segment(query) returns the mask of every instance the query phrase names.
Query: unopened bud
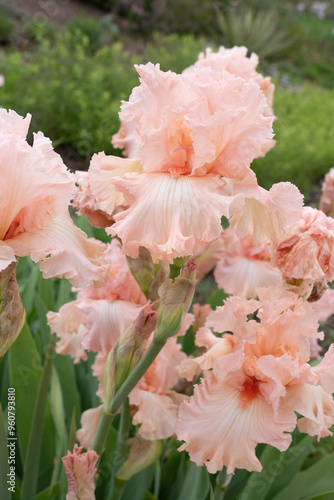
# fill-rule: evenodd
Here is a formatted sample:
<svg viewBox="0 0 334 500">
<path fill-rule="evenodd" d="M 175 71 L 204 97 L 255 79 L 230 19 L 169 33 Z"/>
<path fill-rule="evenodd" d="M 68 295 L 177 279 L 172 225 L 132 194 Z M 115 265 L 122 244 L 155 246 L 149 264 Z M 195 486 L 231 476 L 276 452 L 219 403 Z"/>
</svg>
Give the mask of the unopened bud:
<svg viewBox="0 0 334 500">
<path fill-rule="evenodd" d="M 18 336 L 23 326 L 25 319 L 25 314 L 16 279 L 16 262 L 11 264 L 4 270 L 0 272 L 0 360 L 2 358 Z"/>
<path fill-rule="evenodd" d="M 130 449 L 128 457 L 119 470 L 116 475 L 117 479 L 123 481 L 127 481 L 136 474 L 151 465 L 160 455 L 162 451 L 162 442 L 157 440 L 151 441 L 146 440 L 139 436 L 129 439 Z"/>
<path fill-rule="evenodd" d="M 152 260 L 150 252 L 145 247 L 139 247 L 139 257 L 135 259 L 127 257 L 128 266 L 132 274 L 138 283 L 141 289 L 149 299 L 153 301 L 158 298 L 158 289 L 163 282 L 169 277 L 169 271 L 170 269 L 169 264 L 161 262 L 154 264 Z"/>
<path fill-rule="evenodd" d="M 135 259 L 128 257 L 127 258 L 128 265 L 132 274 L 138 283 L 141 289 L 147 297 L 150 287 L 153 281 L 155 276 L 154 269 L 154 264 L 152 260 L 150 252 L 144 247 L 139 247 L 139 257 Z"/>
<path fill-rule="evenodd" d="M 196 282 L 196 266 L 193 262 L 189 261 L 181 271 L 179 276 L 173 281 L 169 278 L 159 289 L 160 302 L 157 319 L 157 325 L 155 331 L 155 339 L 164 340 L 177 334 L 180 330 L 183 324 L 186 315 L 191 305 L 195 290 Z"/>
<path fill-rule="evenodd" d="M 153 309 L 154 304 L 147 304 L 140 312 L 136 319 L 121 335 L 108 356 L 106 364 L 104 384 L 105 390 L 105 409 L 109 412 L 109 405 L 114 395 L 122 385 L 138 362 L 144 351 L 149 337 L 156 325 L 157 313 Z"/>
</svg>

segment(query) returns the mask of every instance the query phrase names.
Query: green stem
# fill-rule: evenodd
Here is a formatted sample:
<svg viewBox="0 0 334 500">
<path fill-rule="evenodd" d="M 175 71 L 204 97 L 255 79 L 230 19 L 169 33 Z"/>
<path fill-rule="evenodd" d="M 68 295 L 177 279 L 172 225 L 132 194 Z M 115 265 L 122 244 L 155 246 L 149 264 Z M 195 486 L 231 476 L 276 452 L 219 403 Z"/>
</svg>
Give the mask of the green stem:
<svg viewBox="0 0 334 500">
<path fill-rule="evenodd" d="M 94 442 L 93 447 L 97 454 L 101 455 L 104 449 L 106 440 L 113 420 L 115 415 L 108 414 L 105 410 L 104 406 L 103 406 L 101 415 L 97 431 Z"/>
<path fill-rule="evenodd" d="M 164 346 L 167 340 L 157 340 L 153 336 L 153 340 L 147 350 L 133 370 L 114 396 L 110 405 L 110 413 L 106 412 L 104 406 L 103 409 L 93 447 L 93 448 L 100 456 L 103 451 L 112 421 L 117 412 L 133 389 L 148 369 Z"/>
<path fill-rule="evenodd" d="M 115 453 L 114 458 L 114 462 L 110 480 L 110 493 L 107 497 L 111 499 L 109 500 L 114 500 L 114 493 L 118 488 L 116 485 L 116 476 L 117 472 L 123 464 L 127 457 L 129 448 L 128 442 L 129 438 L 129 432 L 131 423 L 130 408 L 129 400 L 126 399 L 122 407 L 119 427 L 117 437 Z"/>
<path fill-rule="evenodd" d="M 39 464 L 45 412 L 47 401 L 48 392 L 51 375 L 51 371 L 57 338 L 56 334 L 52 334 L 43 369 L 34 410 L 33 418 L 29 436 L 29 438 L 24 468 L 24 473 L 21 492 L 21 500 L 35 500 L 37 487 Z"/>
<path fill-rule="evenodd" d="M 126 484 L 126 481 L 120 480 L 116 478 L 115 479 L 114 486 L 113 488 L 111 500 L 120 500 Z"/>
<path fill-rule="evenodd" d="M 161 468 L 160 459 L 157 459 L 155 463 L 155 467 L 154 486 L 154 495 L 157 499 L 158 498 L 160 489 L 161 477 Z"/>
<path fill-rule="evenodd" d="M 125 381 L 114 396 L 111 402 L 110 409 L 110 414 L 116 414 L 119 409 L 129 394 L 137 384 L 142 377 L 146 372 L 153 362 L 159 353 L 166 343 L 167 339 L 165 340 L 157 340 L 154 336 L 153 339 L 147 350 L 133 370 Z"/>
</svg>

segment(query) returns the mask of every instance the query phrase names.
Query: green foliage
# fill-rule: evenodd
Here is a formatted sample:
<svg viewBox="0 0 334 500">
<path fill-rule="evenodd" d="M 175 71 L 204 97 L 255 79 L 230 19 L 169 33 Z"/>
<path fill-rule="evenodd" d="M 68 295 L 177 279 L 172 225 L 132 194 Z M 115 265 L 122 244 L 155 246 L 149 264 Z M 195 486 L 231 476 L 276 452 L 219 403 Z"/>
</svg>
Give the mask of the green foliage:
<svg viewBox="0 0 334 500">
<path fill-rule="evenodd" d="M 216 43 L 227 47 L 240 46 L 247 46 L 249 53 L 253 52 L 257 53 L 261 59 L 276 56 L 288 47 L 291 43 L 288 38 L 286 31 L 281 25 L 280 19 L 275 11 L 264 11 L 248 7 L 235 7 L 233 6 L 224 12 L 217 10 L 218 32 L 213 31 Z"/>
<path fill-rule="evenodd" d="M 197 59 L 199 52 L 204 50 L 206 45 L 206 40 L 203 38 L 195 38 L 192 34 L 181 36 L 174 34 L 163 37 L 157 32 L 154 32 L 152 42 L 148 44 L 144 55 L 144 59 L 153 63 L 160 63 L 160 67 L 164 71 L 170 70 L 180 74 L 185 68 L 193 64 Z"/>
<path fill-rule="evenodd" d="M 292 90 L 277 88 L 275 94 L 274 109 L 278 119 L 274 122 L 277 144 L 264 158 L 259 158 L 253 162 L 252 167 L 257 175 L 260 185 L 269 189 L 274 182 L 289 181 L 297 185 L 302 192 L 308 196 L 312 185 L 320 180 L 334 164 L 334 133 L 332 121 L 334 110 L 334 90 L 326 90 L 314 85 L 308 84 L 301 88 Z"/>
<path fill-rule="evenodd" d="M 104 34 L 104 30 L 101 24 L 97 19 L 79 16 L 77 18 L 70 22 L 67 26 L 68 31 L 78 37 L 86 36 L 88 39 L 90 48 L 94 51 L 101 47 L 102 43 L 102 39 Z"/>
<path fill-rule="evenodd" d="M 14 25 L 11 20 L 10 17 L 9 13 L 7 9 L 2 7 L 1 9 L 0 7 L 0 44 L 6 44 L 10 43 L 11 36 L 14 29 Z"/>
<path fill-rule="evenodd" d="M 110 141 L 111 137 L 119 128 L 118 114 L 121 99 L 127 99 L 133 86 L 137 83 L 137 75 L 132 66 L 130 56 L 118 42 L 109 47 L 105 46 L 92 55 L 89 50 L 89 41 L 86 36 L 78 33 L 66 32 L 58 35 L 53 45 L 47 40 L 37 47 L 34 52 L 22 54 L 14 53 L 0 56 L 0 64 L 6 77 L 6 85 L 0 89 L 0 101 L 3 107 L 14 109 L 22 116 L 29 112 L 33 115 L 32 126 L 33 131 L 41 130 L 54 141 L 54 145 L 69 144 L 82 156 L 88 158 L 95 152 L 105 150 L 107 154 L 113 151 Z"/>
<path fill-rule="evenodd" d="M 24 33 L 33 41 L 37 43 L 42 43 L 44 39 L 54 40 L 56 33 L 56 29 L 55 25 L 50 22 L 46 19 L 37 15 L 33 15 L 35 16 L 25 18 L 23 24 L 22 28 Z"/>
</svg>

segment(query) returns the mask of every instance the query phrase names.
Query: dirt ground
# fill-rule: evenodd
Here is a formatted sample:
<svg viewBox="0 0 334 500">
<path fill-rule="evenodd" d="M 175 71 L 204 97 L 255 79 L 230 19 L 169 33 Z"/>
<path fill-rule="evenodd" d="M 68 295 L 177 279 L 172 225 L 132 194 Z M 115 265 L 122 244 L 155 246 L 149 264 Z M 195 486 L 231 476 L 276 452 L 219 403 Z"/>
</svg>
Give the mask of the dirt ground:
<svg viewBox="0 0 334 500">
<path fill-rule="evenodd" d="M 40 18 L 54 23 L 60 26 L 62 26 L 70 21 L 78 15 L 100 18 L 106 15 L 106 12 L 85 2 L 77 0 L 0 0 L 0 7 L 7 7 L 18 16 L 25 16 L 29 18 L 36 16 Z"/>
</svg>

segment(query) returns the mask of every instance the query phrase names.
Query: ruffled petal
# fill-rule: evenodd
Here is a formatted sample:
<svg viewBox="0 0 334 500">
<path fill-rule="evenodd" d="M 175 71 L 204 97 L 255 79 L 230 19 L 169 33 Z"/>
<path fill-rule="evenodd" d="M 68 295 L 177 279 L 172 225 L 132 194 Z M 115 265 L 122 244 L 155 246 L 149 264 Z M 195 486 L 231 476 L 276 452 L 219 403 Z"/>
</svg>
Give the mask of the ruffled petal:
<svg viewBox="0 0 334 500">
<path fill-rule="evenodd" d="M 100 418 L 102 412 L 103 404 L 95 408 L 89 409 L 83 412 L 80 419 L 81 427 L 76 433 L 76 436 L 81 445 L 86 448 L 94 446 L 93 445 Z"/>
<path fill-rule="evenodd" d="M 246 384 L 247 380 L 243 374 L 237 373 L 225 378 L 224 384 L 216 379 L 213 372 L 206 372 L 200 385 L 195 386 L 194 395 L 180 406 L 176 429 L 177 439 L 185 441 L 179 450 L 188 450 L 191 460 L 200 466 L 205 464 L 210 473 L 214 473 L 226 466 L 228 474 L 233 473 L 236 468 L 243 468 L 252 471 L 260 471 L 262 467 L 255 454 L 255 448 L 258 443 L 267 443 L 283 451 L 287 449 L 291 441 L 291 436 L 285 433 L 294 430 L 296 419 L 292 411 L 285 411 L 281 410 L 275 414 L 272 408 L 261 395 L 257 385 Z"/>
<path fill-rule="evenodd" d="M 83 340 L 88 331 L 83 313 L 78 306 L 78 301 L 74 301 L 65 304 L 61 307 L 58 313 L 50 312 L 47 313 L 47 320 L 52 332 L 57 334 L 60 339 L 56 347 L 57 354 L 69 355 L 73 358 L 74 363 L 78 363 L 82 360 L 87 360 L 87 354 L 83 347 Z"/>
<path fill-rule="evenodd" d="M 115 215 L 116 222 L 111 229 L 112 234 L 117 234 L 122 240 L 124 253 L 134 258 L 138 257 L 139 247 L 143 246 L 149 250 L 154 261 L 163 260 L 171 263 L 173 258 L 190 255 L 199 249 L 201 245 L 218 237 L 221 231 L 221 217 L 226 211 L 226 207 L 229 202 L 222 194 L 224 183 L 218 176 L 208 176 L 199 178 L 186 176 L 172 177 L 167 174 L 154 174 L 138 173 L 127 175 L 121 179 L 114 181 L 117 189 L 122 190 L 130 206 L 127 210 Z"/>
<path fill-rule="evenodd" d="M 329 429 L 334 423 L 334 403 L 332 395 L 325 392 L 322 387 L 304 383 L 291 386 L 287 388 L 287 396 L 285 400 L 287 404 L 304 417 L 298 420 L 298 429 L 312 436 L 317 435 L 319 440 L 322 437 L 333 435 Z"/>
<path fill-rule="evenodd" d="M 126 205 L 123 195 L 117 190 L 112 182 L 115 177 L 122 177 L 125 173 L 141 171 L 142 169 L 141 165 L 138 160 L 132 159 L 126 159 L 114 156 L 107 156 L 102 151 L 101 153 L 93 155 L 89 169 L 89 180 L 92 192 L 99 205 L 100 209 L 104 211 L 111 217 L 114 213 L 116 207 L 125 207 Z"/>
<path fill-rule="evenodd" d="M 107 353 L 112 349 L 122 332 L 128 328 L 136 318 L 141 310 L 142 306 L 130 302 L 117 300 L 112 301 L 102 300 L 89 300 L 80 302 L 80 307 L 85 316 L 89 331 L 83 341 L 84 348 L 91 351 Z"/>
<path fill-rule="evenodd" d="M 133 418 L 133 424 L 136 425 L 141 424 L 140 428 L 138 432 L 140 436 L 148 440 L 163 439 L 170 437 L 174 434 L 178 406 L 168 395 L 164 395 L 153 393 L 136 388 L 130 393 L 129 398 L 130 404 L 136 406 L 137 410 Z"/>
<path fill-rule="evenodd" d="M 13 249 L 16 255 L 21 256 L 25 256 L 30 255 L 35 262 L 41 262 L 40 268 L 43 273 L 44 278 L 57 277 L 64 277 L 70 280 L 73 285 L 77 287 L 82 286 L 88 286 L 91 282 L 100 280 L 103 269 L 100 260 L 105 245 L 93 239 L 88 239 L 84 232 L 75 226 L 69 215 L 65 214 L 54 218 L 49 226 L 34 233 L 24 232 L 6 241 Z"/>
<path fill-rule="evenodd" d="M 16 260 L 16 258 L 13 249 L 9 246 L 4 243 L 4 242 L 0 241 L 0 271 L 1 271 L 7 268 L 10 264 Z"/>
</svg>

